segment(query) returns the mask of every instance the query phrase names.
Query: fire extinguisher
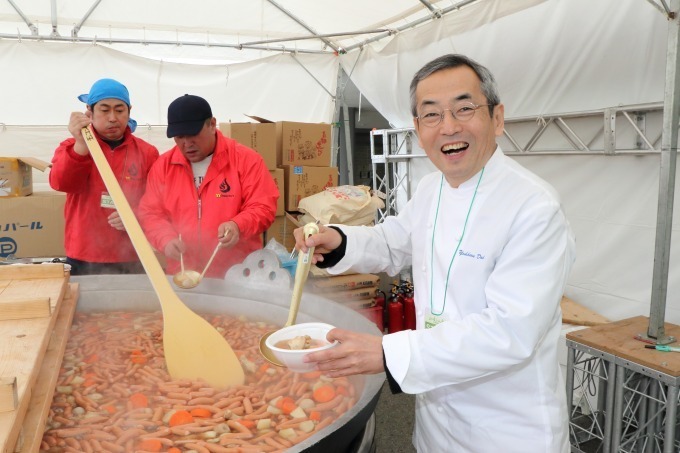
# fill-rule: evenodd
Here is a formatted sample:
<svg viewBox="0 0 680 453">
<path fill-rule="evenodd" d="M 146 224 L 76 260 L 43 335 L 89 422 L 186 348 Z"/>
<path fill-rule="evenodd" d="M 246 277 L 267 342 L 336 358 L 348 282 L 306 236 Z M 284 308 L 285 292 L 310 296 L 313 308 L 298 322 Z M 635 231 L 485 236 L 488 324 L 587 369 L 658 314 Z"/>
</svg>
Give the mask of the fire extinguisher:
<svg viewBox="0 0 680 453">
<path fill-rule="evenodd" d="M 410 290 L 405 293 L 403 301 L 404 311 L 404 329 L 416 330 L 416 314 L 413 291 Z"/>
<path fill-rule="evenodd" d="M 404 329 L 404 307 L 402 303 L 398 294 L 393 293 L 390 299 L 388 306 L 388 333 L 393 333 L 398 332 Z"/>
<path fill-rule="evenodd" d="M 381 307 L 384 308 L 385 306 L 386 298 L 386 294 L 382 291 L 380 289 L 376 288 L 375 290 L 375 294 L 374 299 L 376 305 Z"/>
</svg>

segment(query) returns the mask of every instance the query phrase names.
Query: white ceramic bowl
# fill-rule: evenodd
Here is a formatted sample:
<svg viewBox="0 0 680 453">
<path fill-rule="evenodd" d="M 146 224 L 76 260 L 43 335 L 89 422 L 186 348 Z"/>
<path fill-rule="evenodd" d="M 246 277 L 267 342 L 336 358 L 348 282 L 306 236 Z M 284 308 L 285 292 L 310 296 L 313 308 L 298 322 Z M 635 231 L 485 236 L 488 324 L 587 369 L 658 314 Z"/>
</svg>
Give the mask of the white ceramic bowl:
<svg viewBox="0 0 680 453">
<path fill-rule="evenodd" d="M 271 334 L 266 340 L 266 344 L 276 357 L 280 361 L 292 371 L 297 372 L 305 372 L 315 370 L 315 363 L 303 363 L 303 357 L 312 352 L 324 350 L 331 348 L 337 345 L 337 341 L 330 344 L 326 339 L 327 333 L 335 327 L 329 324 L 317 322 L 303 323 L 285 327 Z M 308 335 L 313 339 L 323 341 L 324 345 L 319 347 L 299 350 L 284 349 L 275 346 L 279 341 L 292 339 L 293 337 Z"/>
</svg>

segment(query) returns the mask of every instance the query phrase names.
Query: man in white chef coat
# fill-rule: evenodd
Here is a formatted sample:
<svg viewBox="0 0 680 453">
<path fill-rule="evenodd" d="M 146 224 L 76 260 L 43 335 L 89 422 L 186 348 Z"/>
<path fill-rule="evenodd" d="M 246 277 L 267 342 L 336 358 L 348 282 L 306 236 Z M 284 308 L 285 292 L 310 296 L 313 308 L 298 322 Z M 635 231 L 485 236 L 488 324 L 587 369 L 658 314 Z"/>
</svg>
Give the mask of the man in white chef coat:
<svg viewBox="0 0 680 453">
<path fill-rule="evenodd" d="M 403 267 L 412 266 L 418 328 L 378 337 L 334 328 L 327 339 L 340 341 L 339 347 L 306 356 L 330 377 L 386 372 L 392 391 L 417 394 L 413 442 L 418 452 L 568 452 L 566 395 L 557 355 L 561 324 L 560 302 L 575 255 L 574 239 L 556 192 L 551 186 L 503 154 L 495 140 L 504 130 L 504 112 L 493 76 L 485 67 L 462 55 L 445 55 L 426 64 L 413 78 L 410 89 L 412 115 L 419 142 L 438 170 L 424 177 L 403 212 L 374 227 L 320 226 L 320 232 L 304 241 L 301 229 L 295 232 L 298 249 L 315 246 L 314 261 L 334 274 L 346 271 L 398 273 Z"/>
</svg>

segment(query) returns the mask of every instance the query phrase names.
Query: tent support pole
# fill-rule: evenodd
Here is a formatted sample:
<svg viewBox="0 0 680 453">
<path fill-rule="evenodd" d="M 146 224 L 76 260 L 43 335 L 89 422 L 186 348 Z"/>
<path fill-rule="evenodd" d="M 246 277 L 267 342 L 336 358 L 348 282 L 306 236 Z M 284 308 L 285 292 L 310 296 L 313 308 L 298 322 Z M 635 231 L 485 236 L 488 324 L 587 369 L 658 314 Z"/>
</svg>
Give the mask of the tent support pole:
<svg viewBox="0 0 680 453">
<path fill-rule="evenodd" d="M 674 338 L 666 335 L 664 325 L 667 294 L 672 225 L 676 167 L 678 144 L 678 120 L 680 116 L 680 74 L 677 70 L 679 62 L 680 36 L 679 30 L 680 19 L 677 13 L 680 9 L 680 0 L 672 0 L 672 10 L 677 12 L 669 17 L 666 68 L 666 81 L 665 86 L 660 167 L 659 188 L 656 235 L 649 325 L 647 335 L 651 338 L 655 339 L 657 344 L 665 344 L 675 342 Z"/>
<path fill-rule="evenodd" d="M 350 118 L 349 110 L 347 104 L 343 101 L 342 105 L 343 111 L 343 118 L 345 141 L 345 147 L 346 159 L 348 175 L 348 185 L 354 185 L 353 158 L 353 149 L 351 135 L 353 128 L 351 125 L 350 119 L 354 118 L 353 114 Z"/>
</svg>

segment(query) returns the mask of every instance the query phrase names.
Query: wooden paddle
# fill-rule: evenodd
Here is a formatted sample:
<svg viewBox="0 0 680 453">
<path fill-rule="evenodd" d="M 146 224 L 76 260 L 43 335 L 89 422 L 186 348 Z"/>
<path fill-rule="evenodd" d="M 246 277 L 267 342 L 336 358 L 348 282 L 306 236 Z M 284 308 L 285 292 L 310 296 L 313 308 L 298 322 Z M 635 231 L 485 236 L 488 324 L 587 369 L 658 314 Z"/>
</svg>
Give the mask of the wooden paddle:
<svg viewBox="0 0 680 453">
<path fill-rule="evenodd" d="M 160 302 L 163 315 L 163 340 L 165 359 L 169 373 L 173 379 L 202 379 L 215 388 L 223 388 L 244 383 L 244 374 L 241 364 L 229 344 L 211 324 L 184 305 L 172 288 L 163 271 L 135 216 L 92 131 L 90 126 L 82 129 L 82 133 L 95 163 L 125 227 L 128 234 Z"/>
</svg>

